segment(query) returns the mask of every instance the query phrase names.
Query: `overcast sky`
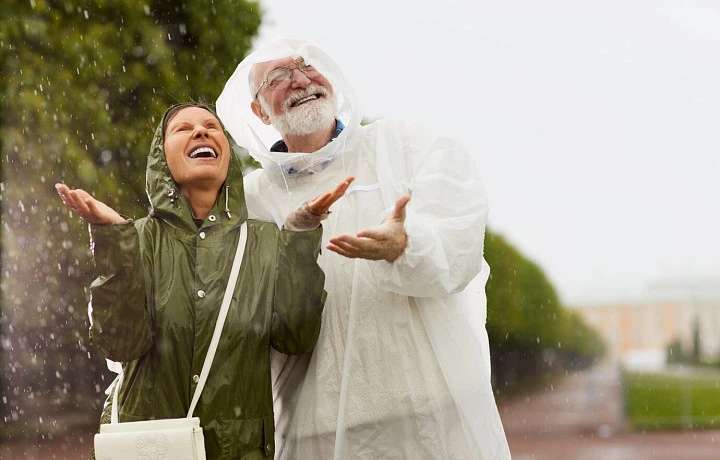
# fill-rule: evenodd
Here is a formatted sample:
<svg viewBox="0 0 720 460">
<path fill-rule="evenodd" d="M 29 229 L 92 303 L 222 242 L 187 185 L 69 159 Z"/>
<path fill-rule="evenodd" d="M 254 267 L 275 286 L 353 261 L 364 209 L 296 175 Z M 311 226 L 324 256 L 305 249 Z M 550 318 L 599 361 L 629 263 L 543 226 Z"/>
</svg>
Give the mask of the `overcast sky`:
<svg viewBox="0 0 720 460">
<path fill-rule="evenodd" d="M 322 48 L 338 62 L 361 100 L 366 120 L 389 116 L 411 118 L 457 137 L 475 156 L 490 198 L 490 228 L 500 233 L 545 270 L 566 304 L 628 300 L 648 296 L 650 284 L 672 280 L 720 283 L 720 3 L 713 1 L 622 0 L 585 1 L 563 0 L 492 2 L 477 0 L 410 1 L 366 0 L 361 2 L 266 0 L 264 22 L 257 45 L 278 35 L 309 40 Z"/>
</svg>

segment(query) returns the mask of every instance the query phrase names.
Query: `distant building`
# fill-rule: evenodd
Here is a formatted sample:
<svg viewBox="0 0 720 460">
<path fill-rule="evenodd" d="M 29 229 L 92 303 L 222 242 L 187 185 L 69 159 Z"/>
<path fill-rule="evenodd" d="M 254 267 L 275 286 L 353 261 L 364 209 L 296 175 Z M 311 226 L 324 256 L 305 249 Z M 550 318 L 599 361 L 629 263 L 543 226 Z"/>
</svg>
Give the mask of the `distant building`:
<svg viewBox="0 0 720 460">
<path fill-rule="evenodd" d="M 656 283 L 649 288 L 647 300 L 609 304 L 571 306 L 591 327 L 596 329 L 602 336 L 612 359 L 639 359 L 643 356 L 650 357 L 657 357 L 661 350 L 666 351 L 673 342 L 679 341 L 683 352 L 690 355 L 693 351 L 697 340 L 701 359 L 708 361 L 720 360 L 720 281 L 712 283 Z"/>
</svg>

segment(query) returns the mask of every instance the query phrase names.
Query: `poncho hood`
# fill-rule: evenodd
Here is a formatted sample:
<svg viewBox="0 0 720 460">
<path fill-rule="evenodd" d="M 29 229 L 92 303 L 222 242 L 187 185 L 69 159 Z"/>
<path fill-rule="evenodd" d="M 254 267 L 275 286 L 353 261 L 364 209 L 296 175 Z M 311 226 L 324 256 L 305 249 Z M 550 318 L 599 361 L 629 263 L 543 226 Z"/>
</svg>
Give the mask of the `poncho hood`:
<svg viewBox="0 0 720 460">
<path fill-rule="evenodd" d="M 343 154 L 349 142 L 359 127 L 362 117 L 360 108 L 354 93 L 336 63 L 320 49 L 308 42 L 285 38 L 277 38 L 247 56 L 238 66 L 226 85 L 217 101 L 217 111 L 220 118 L 236 141 L 247 150 L 252 157 L 262 165 L 272 179 L 281 180 L 283 170 L 291 169 L 302 172 Z M 345 129 L 335 140 L 316 152 L 298 153 L 270 152 L 270 146 L 282 137 L 273 126 L 266 125 L 250 110 L 254 95 L 250 94 L 248 79 L 252 66 L 258 63 L 287 57 L 304 58 L 305 62 L 313 66 L 330 82 L 336 97 L 338 110 L 336 118 L 343 122 Z"/>
<path fill-rule="evenodd" d="M 171 226 L 195 234 L 198 228 L 189 204 L 181 193 L 179 187 L 172 178 L 166 159 L 164 148 L 163 126 L 161 121 L 155 131 L 148 157 L 146 173 L 146 191 L 150 204 L 150 215 L 168 222 Z M 230 144 L 231 152 L 226 181 L 222 186 L 217 200 L 210 214 L 216 219 L 206 219 L 202 226 L 209 226 L 224 223 L 233 223 L 229 228 L 235 228 L 247 219 L 247 211 L 243 185 L 243 178 L 239 152 L 239 148 L 230 135 L 226 132 Z"/>
</svg>

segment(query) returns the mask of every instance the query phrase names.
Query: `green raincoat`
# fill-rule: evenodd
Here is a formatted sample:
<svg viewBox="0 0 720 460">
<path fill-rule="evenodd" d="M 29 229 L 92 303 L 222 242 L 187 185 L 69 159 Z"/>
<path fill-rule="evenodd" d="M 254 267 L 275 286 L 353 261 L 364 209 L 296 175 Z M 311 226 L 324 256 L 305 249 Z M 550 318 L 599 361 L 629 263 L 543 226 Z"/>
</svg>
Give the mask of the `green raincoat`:
<svg viewBox="0 0 720 460">
<path fill-rule="evenodd" d="M 191 209 L 170 175 L 163 148 L 162 126 L 157 128 L 148 159 L 146 186 L 151 205 L 150 216 L 124 224 L 91 226 L 92 247 L 98 276 L 91 285 L 91 342 L 106 358 L 123 363 L 124 379 L 119 395 L 119 422 L 186 416 L 209 345 L 229 276 L 243 221 L 248 221 L 248 240 L 229 312 L 210 373 L 194 415 L 201 419 L 208 459 L 264 458 L 274 454 L 274 428 L 270 367 L 270 346 L 285 354 L 311 353 L 318 337 L 325 295 L 323 273 L 316 262 L 321 242 L 321 228 L 306 232 L 291 232 L 272 223 L 248 220 L 239 157 L 232 155 L 225 184 L 210 215 L 202 222 L 194 219 Z M 106 405 L 101 422 L 110 422 L 110 404 Z"/>
</svg>

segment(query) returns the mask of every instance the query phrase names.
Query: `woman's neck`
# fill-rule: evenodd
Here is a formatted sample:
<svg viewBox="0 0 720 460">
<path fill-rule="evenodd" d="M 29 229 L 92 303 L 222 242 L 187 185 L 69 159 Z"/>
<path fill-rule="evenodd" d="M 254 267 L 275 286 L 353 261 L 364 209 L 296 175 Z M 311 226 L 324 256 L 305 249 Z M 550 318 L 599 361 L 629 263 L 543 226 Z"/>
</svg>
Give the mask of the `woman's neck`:
<svg viewBox="0 0 720 460">
<path fill-rule="evenodd" d="M 210 213 L 216 202 L 220 192 L 220 188 L 214 188 L 204 189 L 192 188 L 194 189 L 185 188 L 180 191 L 190 206 L 195 218 L 205 220 Z"/>
</svg>

